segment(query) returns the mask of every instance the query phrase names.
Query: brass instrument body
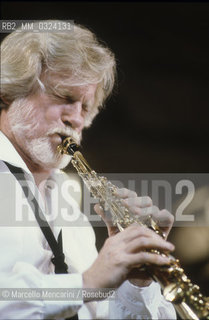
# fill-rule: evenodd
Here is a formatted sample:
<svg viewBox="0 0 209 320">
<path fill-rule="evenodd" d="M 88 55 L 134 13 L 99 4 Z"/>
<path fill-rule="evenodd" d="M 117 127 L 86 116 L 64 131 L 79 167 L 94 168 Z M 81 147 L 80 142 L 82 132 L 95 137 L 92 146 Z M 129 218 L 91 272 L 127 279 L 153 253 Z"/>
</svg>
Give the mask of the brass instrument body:
<svg viewBox="0 0 209 320">
<path fill-rule="evenodd" d="M 98 176 L 96 172 L 92 170 L 84 158 L 80 151 L 78 151 L 78 146 L 71 137 L 63 138 L 63 143 L 57 147 L 59 152 L 73 156 L 71 162 L 86 185 L 89 190 L 95 198 L 99 199 L 100 203 L 105 209 L 110 211 L 112 218 L 113 225 L 117 226 L 120 231 L 134 223 L 137 223 L 148 227 L 161 236 L 164 237 L 164 235 L 154 220 L 149 216 L 146 221 L 142 221 L 139 216 L 137 216 L 128 210 L 121 202 L 115 193 L 116 187 L 103 176 Z M 144 267 L 152 277 L 156 281 L 160 284 L 165 299 L 172 302 L 177 312 L 182 319 L 191 319 L 196 320 L 205 319 L 209 319 L 209 298 L 202 295 L 198 286 L 192 284 L 190 280 L 188 279 L 180 265 L 179 260 L 169 255 L 170 259 L 170 265 L 158 266 L 147 264 Z M 168 255 L 167 253 L 162 253 L 156 250 L 151 250 L 151 252 Z"/>
</svg>

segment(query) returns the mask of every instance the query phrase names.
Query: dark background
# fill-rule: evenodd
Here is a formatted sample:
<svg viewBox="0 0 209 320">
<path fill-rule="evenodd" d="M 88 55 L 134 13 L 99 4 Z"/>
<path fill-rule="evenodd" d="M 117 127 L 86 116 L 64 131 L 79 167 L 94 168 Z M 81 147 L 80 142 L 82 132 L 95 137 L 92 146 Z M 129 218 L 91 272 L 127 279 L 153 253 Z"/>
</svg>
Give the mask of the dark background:
<svg viewBox="0 0 209 320">
<path fill-rule="evenodd" d="M 84 150 L 91 164 L 97 171 L 108 172 L 208 172 L 209 154 L 208 142 L 209 132 L 208 118 L 209 114 L 209 4 L 199 2 L 195 3 L 109 2 L 83 2 L 59 1 L 55 2 L 21 1 L 2 1 L 2 19 L 71 19 L 90 28 L 112 49 L 118 62 L 118 85 L 114 95 L 106 104 L 106 110 L 99 115 L 91 128 L 84 133 Z"/>
<path fill-rule="evenodd" d="M 209 114 L 209 4 L 202 2 L 110 2 L 82 2 L 60 1 L 54 2 L 36 1 L 1 1 L 1 19 L 71 19 L 90 28 L 101 39 L 106 42 L 115 54 L 118 64 L 118 83 L 113 95 L 107 102 L 104 110 L 100 113 L 90 129 L 84 132 L 83 151 L 91 165 L 97 172 L 168 172 L 172 173 L 183 172 L 208 172 L 209 158 L 209 150 L 208 146 L 209 128 L 208 122 Z M 96 231 L 99 236 L 98 247 L 103 242 L 105 235 L 100 229 Z M 201 274 L 200 265 L 194 265 L 190 275 L 195 278 L 196 267 Z M 199 281 L 207 288 L 208 274 L 207 282 L 203 279 Z"/>
</svg>

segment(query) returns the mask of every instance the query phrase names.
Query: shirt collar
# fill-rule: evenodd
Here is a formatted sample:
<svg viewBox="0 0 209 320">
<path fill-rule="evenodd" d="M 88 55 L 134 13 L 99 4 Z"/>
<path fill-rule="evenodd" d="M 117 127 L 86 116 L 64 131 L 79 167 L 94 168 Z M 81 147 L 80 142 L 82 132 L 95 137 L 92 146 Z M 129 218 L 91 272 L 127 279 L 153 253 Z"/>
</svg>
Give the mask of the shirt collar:
<svg viewBox="0 0 209 320">
<path fill-rule="evenodd" d="M 0 152 L 0 159 L 4 161 L 6 161 L 17 167 L 19 167 L 21 168 L 26 172 L 31 175 L 31 173 L 30 171 L 21 157 L 13 145 L 8 138 L 4 135 L 2 131 L 0 131 L 0 147 L 1 145 Z"/>
</svg>

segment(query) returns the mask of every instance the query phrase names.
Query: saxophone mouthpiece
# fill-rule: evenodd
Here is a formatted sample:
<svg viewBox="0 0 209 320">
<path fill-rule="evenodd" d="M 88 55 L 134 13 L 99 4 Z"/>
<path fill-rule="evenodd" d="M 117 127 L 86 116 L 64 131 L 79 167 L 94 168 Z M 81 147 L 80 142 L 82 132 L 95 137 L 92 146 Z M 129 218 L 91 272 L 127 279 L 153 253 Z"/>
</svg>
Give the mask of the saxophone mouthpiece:
<svg viewBox="0 0 209 320">
<path fill-rule="evenodd" d="M 66 136 L 60 135 L 60 136 L 62 140 L 62 142 L 68 137 Z"/>
<path fill-rule="evenodd" d="M 65 154 L 73 156 L 76 151 L 78 151 L 79 147 L 77 143 L 76 143 L 72 137 L 61 136 L 62 140 L 62 142 L 57 148 L 57 149 L 61 154 Z"/>
</svg>

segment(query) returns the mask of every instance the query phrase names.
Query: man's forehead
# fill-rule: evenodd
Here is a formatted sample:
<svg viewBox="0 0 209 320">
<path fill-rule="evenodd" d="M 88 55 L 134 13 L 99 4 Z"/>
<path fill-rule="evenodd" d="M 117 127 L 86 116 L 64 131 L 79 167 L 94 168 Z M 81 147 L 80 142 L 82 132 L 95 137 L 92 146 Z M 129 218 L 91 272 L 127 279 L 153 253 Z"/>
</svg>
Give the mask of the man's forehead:
<svg viewBox="0 0 209 320">
<path fill-rule="evenodd" d="M 51 75 L 49 76 L 48 74 L 47 78 L 43 77 L 43 82 L 46 88 L 46 89 L 50 89 L 50 91 L 54 91 L 59 92 L 63 95 L 77 95 L 81 96 L 88 95 L 94 96 L 95 95 L 98 84 L 93 83 L 83 84 L 79 84 L 79 81 L 72 77 L 68 76 L 69 77 L 64 77 L 56 75 Z"/>
<path fill-rule="evenodd" d="M 73 86 L 71 85 L 65 86 L 64 85 L 62 89 L 70 94 L 77 95 L 94 95 L 96 90 L 97 86 L 96 84 L 88 84 L 84 85 Z"/>
<path fill-rule="evenodd" d="M 41 79 L 45 85 L 46 84 L 50 85 L 52 84 L 56 86 L 69 87 L 74 88 L 79 87 L 85 89 L 83 88 L 91 86 L 93 87 L 97 87 L 97 84 L 88 82 L 85 83 L 82 79 L 76 79 L 78 78 L 73 75 L 69 74 L 60 74 L 62 75 L 52 72 L 48 72 L 44 74 L 42 74 Z"/>
</svg>

